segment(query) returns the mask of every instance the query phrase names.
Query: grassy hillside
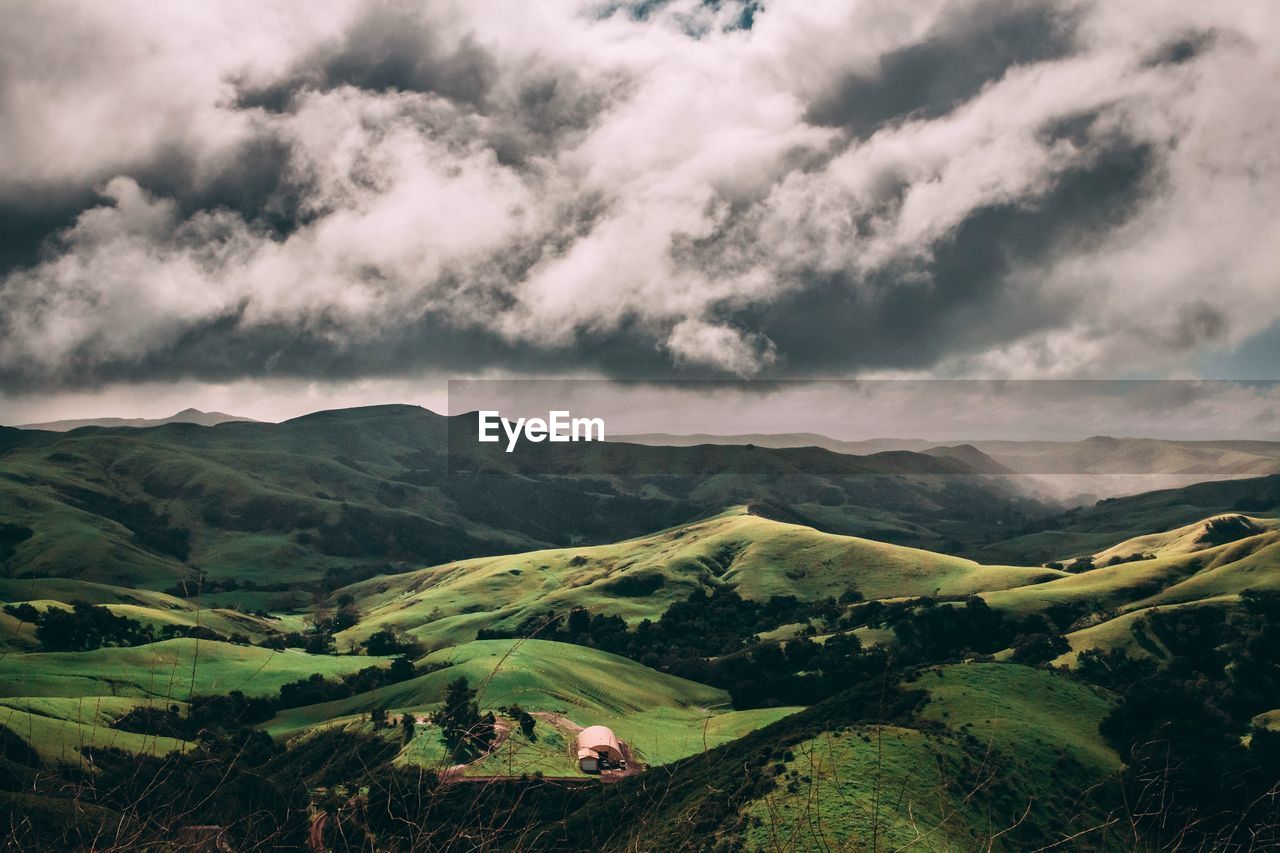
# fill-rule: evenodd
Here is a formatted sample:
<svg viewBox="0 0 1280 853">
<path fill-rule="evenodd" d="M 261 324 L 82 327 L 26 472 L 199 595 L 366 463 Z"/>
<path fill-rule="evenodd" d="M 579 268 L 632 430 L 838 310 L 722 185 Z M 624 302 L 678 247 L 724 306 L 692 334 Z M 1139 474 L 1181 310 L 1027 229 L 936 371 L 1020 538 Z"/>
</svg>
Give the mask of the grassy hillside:
<svg viewBox="0 0 1280 853">
<path fill-rule="evenodd" d="M 579 726 L 606 725 L 631 745 L 640 760 L 653 764 L 665 763 L 720 745 L 799 709 L 778 708 L 755 711 L 732 711 L 726 692 L 653 670 L 633 661 L 581 646 L 541 641 L 490 640 L 470 642 L 432 654 L 422 663 L 446 668 L 350 698 L 282 712 L 264 728 L 275 736 L 291 736 L 315 727 L 346 724 L 380 706 L 398 715 L 408 712 L 423 718 L 442 703 L 447 685 L 462 676 L 478 691 L 477 701 L 482 709 L 498 711 L 517 703 L 527 711 L 563 718 Z M 534 744 L 516 736 L 507 751 L 493 756 L 472 772 L 483 774 L 495 764 L 547 762 L 532 769 L 565 776 L 573 767 L 551 745 L 569 743 L 573 732 L 543 719 L 539 728 L 547 737 Z M 425 726 L 403 757 L 406 762 L 433 766 L 448 761 L 437 730 Z"/>
<path fill-rule="evenodd" d="M 1275 518 L 1280 515 L 1280 474 L 1255 478 L 1205 482 L 1178 488 L 1164 489 L 1126 497 L 1103 500 L 1091 506 L 1074 509 L 1057 516 L 1034 521 L 1012 536 L 1002 537 L 971 549 L 970 555 L 985 562 L 1005 562 L 1015 564 L 1035 564 L 1097 553 L 1134 537 L 1170 531 L 1225 513 L 1243 513 L 1255 518 Z"/>
<path fill-rule="evenodd" d="M 319 673 L 329 676 L 353 672 L 370 664 L 385 663 L 390 659 L 346 656 L 310 655 L 294 650 L 278 652 L 263 648 L 189 639 L 176 639 L 130 648 L 105 648 L 84 652 L 32 653 L 10 653 L 0 658 L 0 697 L 133 697 L 185 701 L 192 695 L 224 694 L 237 689 L 247 695 L 272 695 L 284 684 Z"/>
<path fill-rule="evenodd" d="M 71 698 L 57 697 L 12 697 L 0 699 L 0 726 L 13 732 L 34 748 L 42 760 L 55 764 L 65 763 L 78 764 L 83 760 L 82 750 L 88 747 L 120 749 L 132 753 L 146 755 L 160 755 L 188 748 L 188 744 L 175 738 L 126 732 L 110 727 L 113 722 L 135 708 L 157 704 L 146 700 L 109 696 Z"/>
<path fill-rule="evenodd" d="M 748 847 L 823 849 L 856 840 L 869 848 L 873 837 L 889 849 L 955 850 L 984 848 L 993 834 L 1012 826 L 1028 808 L 1021 830 L 1044 838 L 1073 820 L 1059 805 L 1067 791 L 1077 795 L 1119 769 L 1119 759 L 1100 739 L 1096 726 L 1110 706 L 1108 697 L 1070 680 L 1022 667 L 980 664 L 944 667 L 930 671 L 912 687 L 926 690 L 927 700 L 920 722 L 943 726 L 865 725 L 833 730 L 795 745 L 779 785 L 745 809 L 749 819 L 745 837 Z M 970 760 L 976 748 L 984 750 L 988 761 L 981 772 L 968 777 L 956 771 Z M 997 843 L 994 849 L 1016 849 L 1016 845 Z M 1055 767 L 1052 777 L 1042 772 L 1045 767 Z"/>
<path fill-rule="evenodd" d="M 736 503 L 760 501 L 786 506 L 834 531 L 878 535 L 911 544 L 976 541 L 1044 510 L 961 461 L 907 452 L 848 457 L 814 448 L 782 449 L 735 447 L 656 448 L 614 443 L 590 447 L 565 460 L 517 462 L 503 454 L 469 459 L 475 447 L 449 448 L 450 419 L 410 406 L 382 406 L 319 413 L 281 423 L 170 424 L 146 429 L 88 427 L 65 433 L 18 430 L 0 431 L 0 577 L 60 577 L 160 590 L 200 577 L 273 591 L 318 583 L 328 575 L 341 580 L 474 556 L 558 545 L 607 542 L 660 529 Z M 454 469 L 469 466 L 480 470 L 464 476 Z M 455 433 L 473 435 L 460 420 Z M 566 453 L 560 445 L 543 453 Z"/>
<path fill-rule="evenodd" d="M 1280 529 L 1280 520 L 1272 518 L 1256 518 L 1237 513 L 1227 513 L 1210 517 L 1172 530 L 1131 538 L 1092 555 L 1094 565 L 1102 565 L 1113 560 L 1127 560 L 1139 556 L 1166 556 L 1187 554 L 1251 537 L 1257 534 Z"/>
<path fill-rule="evenodd" d="M 183 706 L 192 695 L 221 695 L 237 690 L 254 697 L 277 694 L 281 685 L 319 673 L 332 677 L 387 661 L 379 658 L 308 655 L 295 651 L 278 652 L 217 642 L 176 639 L 133 648 L 108 648 L 76 653 L 0 653 L 0 725 L 30 745 L 44 762 L 79 764 L 87 747 L 113 748 L 140 755 L 163 755 L 189 746 L 172 737 L 140 734 L 111 728 L 111 723 L 137 707 L 167 708 L 175 704 Z"/>
<path fill-rule="evenodd" d="M 984 593 L 991 606 L 1018 612 L 1034 612 L 1056 604 L 1087 605 L 1093 612 L 1126 611 L 1155 605 L 1184 603 L 1236 595 L 1246 589 L 1276 589 L 1280 584 L 1280 533 L 1274 520 L 1247 519 L 1249 534 L 1217 546 L 1199 539 L 1221 519 L 1221 515 L 1168 533 L 1132 539 L 1101 552 L 1133 554 L 1135 548 L 1149 547 L 1154 559 L 1137 559 L 1084 571 L 1034 586 Z"/>
<path fill-rule="evenodd" d="M 1091 648 L 1122 649 L 1132 656 L 1165 661 L 1172 659 L 1162 642 L 1145 628 L 1146 617 L 1163 608 L 1233 608 L 1244 590 L 1280 590 L 1280 523 L 1275 519 L 1232 513 L 1217 515 L 1165 531 L 1126 539 L 1091 555 L 1097 567 L 1034 586 L 982 593 L 993 608 L 1020 614 L 1039 612 L 1054 606 L 1066 606 L 1082 614 L 1081 624 L 1067 634 L 1071 649 L 1054 662 L 1072 665 L 1080 651 Z"/>
<path fill-rule="evenodd" d="M 471 638 L 479 627 L 516 624 L 532 614 L 582 607 L 634 620 L 658 618 L 673 602 L 685 599 L 691 591 L 705 585 L 730 587 L 747 599 L 763 600 L 775 595 L 792 595 L 805 600 L 836 597 L 853 587 L 869 598 L 923 595 L 959 595 L 1039 583 L 1064 576 L 1062 572 L 1040 568 L 992 567 L 945 555 L 853 537 L 826 534 L 805 526 L 760 517 L 740 507 L 702 521 L 612 545 L 551 550 L 458 562 L 429 569 L 365 581 L 340 591 L 354 596 L 365 616 L 349 634 L 360 638 L 382 628 L 395 627 L 436 645 Z"/>
<path fill-rule="evenodd" d="M 256 641 L 274 632 L 286 632 L 300 629 L 304 623 L 300 616 L 287 614 L 257 615 L 235 608 L 222 608 L 211 606 L 199 599 L 185 599 L 150 590 L 96 583 L 67 578 L 20 579 L 0 579 L 0 602 L 11 604 L 38 602 L 43 606 L 60 605 L 67 607 L 76 602 L 105 606 L 114 613 L 158 628 L 168 625 L 190 627 L 202 626 L 227 637 L 239 634 Z M 0 643 L 18 628 L 0 621 Z"/>
<path fill-rule="evenodd" d="M 578 803 L 571 816 L 546 829 L 606 850 L 681 846 L 686 838 L 756 849 L 829 849 L 1024 850 L 1049 845 L 1107 822 L 1103 804 L 1106 781 L 1120 764 L 1099 738 L 1096 725 L 1110 706 L 1110 697 L 1058 675 L 1019 666 L 966 664 L 930 669 L 902 695 L 888 685 L 863 685 L 739 739 L 711 753 L 676 763 L 656 788 L 645 778 L 626 780 Z M 1087 834 L 1088 849 L 1126 849 L 1119 839 L 1096 831 Z"/>
</svg>

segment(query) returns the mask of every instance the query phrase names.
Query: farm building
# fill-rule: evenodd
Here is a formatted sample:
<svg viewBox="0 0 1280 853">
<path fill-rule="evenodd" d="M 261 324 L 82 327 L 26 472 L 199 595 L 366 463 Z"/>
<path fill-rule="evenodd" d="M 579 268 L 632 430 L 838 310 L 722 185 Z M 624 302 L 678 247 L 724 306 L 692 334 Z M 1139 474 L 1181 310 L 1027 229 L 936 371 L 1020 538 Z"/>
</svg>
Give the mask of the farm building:
<svg viewBox="0 0 1280 853">
<path fill-rule="evenodd" d="M 594 773 L 605 769 L 622 767 L 624 758 L 619 741 L 609 728 L 597 725 L 583 729 L 578 736 L 578 758 L 581 769 L 585 772 Z"/>
</svg>

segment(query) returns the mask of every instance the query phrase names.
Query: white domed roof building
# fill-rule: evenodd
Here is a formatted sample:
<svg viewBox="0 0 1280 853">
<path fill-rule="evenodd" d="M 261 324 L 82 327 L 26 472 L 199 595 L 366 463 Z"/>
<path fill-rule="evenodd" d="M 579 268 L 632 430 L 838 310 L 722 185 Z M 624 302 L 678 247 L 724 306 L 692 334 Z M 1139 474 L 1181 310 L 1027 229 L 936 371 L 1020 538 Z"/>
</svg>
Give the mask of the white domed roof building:
<svg viewBox="0 0 1280 853">
<path fill-rule="evenodd" d="M 604 769 L 619 768 L 623 766 L 624 758 L 621 746 L 617 738 L 609 728 L 597 725 L 585 728 L 578 734 L 577 753 L 580 767 L 584 772 L 595 773 Z"/>
</svg>

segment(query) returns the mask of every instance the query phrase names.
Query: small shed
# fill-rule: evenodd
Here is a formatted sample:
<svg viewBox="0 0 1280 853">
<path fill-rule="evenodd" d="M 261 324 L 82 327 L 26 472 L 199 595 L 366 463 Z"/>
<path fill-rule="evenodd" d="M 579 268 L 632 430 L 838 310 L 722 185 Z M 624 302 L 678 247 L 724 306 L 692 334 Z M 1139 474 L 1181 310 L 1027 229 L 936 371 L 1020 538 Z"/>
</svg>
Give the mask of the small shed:
<svg viewBox="0 0 1280 853">
<path fill-rule="evenodd" d="M 617 768 L 622 766 L 624 758 L 620 743 L 612 731 L 608 727 L 596 725 L 585 728 L 579 733 L 577 744 L 578 748 L 577 753 L 580 766 L 584 772 L 594 773 L 607 768 Z"/>
</svg>

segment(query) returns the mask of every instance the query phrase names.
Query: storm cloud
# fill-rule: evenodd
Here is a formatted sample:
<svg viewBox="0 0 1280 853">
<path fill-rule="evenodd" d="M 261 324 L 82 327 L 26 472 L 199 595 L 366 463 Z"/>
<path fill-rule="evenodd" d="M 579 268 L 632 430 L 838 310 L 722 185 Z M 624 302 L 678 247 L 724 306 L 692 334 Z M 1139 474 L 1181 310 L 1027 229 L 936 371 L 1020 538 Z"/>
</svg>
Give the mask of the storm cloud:
<svg viewBox="0 0 1280 853">
<path fill-rule="evenodd" d="M 319 0 L 305 3 L 15 3 L 7 6 L 0 59 L 0 394 L 18 395 L 152 381 L 354 380 L 423 375 L 592 375 L 653 378 L 893 375 L 1071 376 L 1186 375 L 1206 352 L 1233 348 L 1280 320 L 1280 10 L 1245 0 L 1200 4 L 943 0 L 736 3 L 426 2 Z"/>
</svg>

